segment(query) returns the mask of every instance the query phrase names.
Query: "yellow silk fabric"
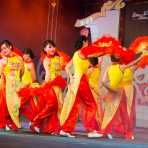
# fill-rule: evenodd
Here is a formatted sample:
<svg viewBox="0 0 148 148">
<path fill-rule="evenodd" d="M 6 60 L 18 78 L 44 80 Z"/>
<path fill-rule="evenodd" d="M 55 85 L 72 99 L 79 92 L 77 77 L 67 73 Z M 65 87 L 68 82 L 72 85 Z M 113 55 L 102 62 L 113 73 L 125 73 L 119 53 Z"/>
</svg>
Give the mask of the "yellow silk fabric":
<svg viewBox="0 0 148 148">
<path fill-rule="evenodd" d="M 120 68 L 119 64 L 115 64 L 117 65 L 111 65 L 108 71 L 108 76 L 110 84 L 110 86 L 113 90 L 114 89 L 118 88 L 122 79 L 123 75 L 123 74 Z"/>
<path fill-rule="evenodd" d="M 49 67 L 50 75 L 50 80 L 53 80 L 57 77 L 55 76 L 61 75 L 61 68 L 60 57 L 59 56 L 55 56 L 51 58 L 50 59 Z"/>
<path fill-rule="evenodd" d="M 22 77 L 22 83 L 26 85 L 33 83 L 32 82 L 32 78 L 30 69 L 28 67 L 28 63 L 25 63 L 24 66 L 24 73 Z"/>
<path fill-rule="evenodd" d="M 79 54 L 80 53 L 76 52 L 73 57 L 73 64 L 74 68 L 75 72 L 74 70 L 76 77 L 78 75 L 82 75 L 87 72 L 88 68 L 90 63 L 89 60 L 80 58 Z"/>
<path fill-rule="evenodd" d="M 120 65 L 118 64 L 114 65 L 111 65 L 108 70 L 108 76 L 110 84 L 110 87 L 113 89 L 120 89 L 117 91 L 119 92 L 115 95 L 112 94 L 112 92 L 108 92 L 107 99 L 105 102 L 104 107 L 104 114 L 102 122 L 101 129 L 103 129 L 104 130 L 112 120 L 115 114 L 118 109 L 121 99 L 121 98 L 123 91 L 124 90 L 118 88 L 122 87 L 121 86 L 121 82 L 123 78 L 123 73 L 120 68 Z M 107 101 L 108 100 L 110 101 Z"/>
<path fill-rule="evenodd" d="M 11 57 L 7 59 L 7 63 L 4 69 L 4 73 L 6 78 L 6 101 L 8 110 L 11 117 L 11 118 L 18 128 L 22 127 L 21 126 L 19 119 L 19 112 L 20 104 L 20 100 L 17 95 L 16 91 L 18 90 L 21 85 L 20 80 L 20 74 L 22 67 L 22 65 L 23 63 L 21 58 L 17 56 L 12 56 L 14 57 Z"/>
<path fill-rule="evenodd" d="M 99 81 L 101 72 L 99 67 L 93 67 L 91 73 L 89 75 L 89 83 L 93 97 L 94 97 L 97 107 L 96 119 L 98 124 L 101 125 L 102 120 L 102 116 L 103 112 L 102 113 L 102 108 L 101 104 L 102 105 L 99 94 L 100 94 L 99 91 Z"/>
<path fill-rule="evenodd" d="M 121 83 L 124 89 L 126 95 L 127 101 L 126 99 L 127 103 L 127 108 L 128 113 L 129 117 L 132 109 L 133 100 L 134 98 L 134 94 L 133 79 L 134 75 L 132 69 L 128 68 L 124 70 L 123 75 L 122 83 Z"/>
<path fill-rule="evenodd" d="M 72 61 L 73 61 L 74 73 L 74 78 L 75 78 L 73 82 L 73 83 L 68 86 L 68 90 L 66 95 L 64 99 L 64 102 L 63 107 L 61 113 L 60 120 L 60 124 L 63 125 L 69 116 L 70 113 L 75 101 L 77 93 L 81 79 L 82 76 L 87 72 L 89 65 L 89 61 L 86 59 L 81 59 L 79 55 L 77 50 L 74 55 Z"/>
</svg>

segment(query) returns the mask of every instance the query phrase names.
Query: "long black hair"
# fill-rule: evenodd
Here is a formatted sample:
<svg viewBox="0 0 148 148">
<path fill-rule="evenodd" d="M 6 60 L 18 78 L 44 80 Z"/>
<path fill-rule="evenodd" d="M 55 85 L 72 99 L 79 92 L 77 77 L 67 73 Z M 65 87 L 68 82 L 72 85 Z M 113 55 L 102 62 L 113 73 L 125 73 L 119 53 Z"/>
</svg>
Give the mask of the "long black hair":
<svg viewBox="0 0 148 148">
<path fill-rule="evenodd" d="M 96 66 L 98 63 L 98 57 L 92 57 L 90 58 L 89 59 L 90 63 L 94 66 Z"/>
<path fill-rule="evenodd" d="M 23 51 L 24 54 L 28 54 L 32 60 L 33 58 L 34 60 L 34 55 L 32 50 L 30 49 L 32 48 L 24 48 Z"/>
<path fill-rule="evenodd" d="M 76 42 L 75 41 L 74 49 L 73 53 L 79 49 L 83 47 L 83 43 L 89 40 L 88 39 L 86 36 L 80 36 Z"/>
<path fill-rule="evenodd" d="M 120 62 L 120 57 L 113 55 L 111 55 L 110 58 L 111 58 L 111 62 Z"/>
</svg>

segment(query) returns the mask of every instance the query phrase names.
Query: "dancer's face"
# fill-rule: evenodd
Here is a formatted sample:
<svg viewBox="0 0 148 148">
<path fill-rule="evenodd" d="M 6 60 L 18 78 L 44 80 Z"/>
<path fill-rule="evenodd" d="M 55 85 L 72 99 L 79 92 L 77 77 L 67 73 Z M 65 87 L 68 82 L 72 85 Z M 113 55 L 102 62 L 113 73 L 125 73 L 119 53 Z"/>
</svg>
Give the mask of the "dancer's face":
<svg viewBox="0 0 148 148">
<path fill-rule="evenodd" d="M 7 46 L 6 44 L 2 44 L 1 47 L 1 53 L 2 55 L 7 57 L 8 55 L 9 57 L 12 52 L 12 46 Z"/>
<path fill-rule="evenodd" d="M 29 54 L 24 54 L 23 56 L 23 60 L 27 62 L 31 61 L 32 60 Z"/>
<path fill-rule="evenodd" d="M 56 51 L 56 48 L 50 44 L 46 45 L 46 47 L 44 49 L 45 52 L 49 55 L 54 55 Z"/>
</svg>

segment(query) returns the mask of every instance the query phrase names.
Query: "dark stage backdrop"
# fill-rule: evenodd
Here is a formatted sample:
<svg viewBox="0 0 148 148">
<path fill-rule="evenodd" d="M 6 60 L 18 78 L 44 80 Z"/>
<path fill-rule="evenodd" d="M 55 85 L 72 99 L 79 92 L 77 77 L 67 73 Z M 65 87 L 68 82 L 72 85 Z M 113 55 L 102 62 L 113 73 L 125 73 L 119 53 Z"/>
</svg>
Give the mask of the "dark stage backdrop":
<svg viewBox="0 0 148 148">
<path fill-rule="evenodd" d="M 139 36 L 148 35 L 148 1 L 146 0 L 145 1 L 141 0 L 141 3 L 140 1 L 136 3 L 131 3 L 131 4 L 129 3 L 126 8 L 125 11 L 126 15 L 125 16 L 125 28 L 124 32 L 125 30 L 124 39 L 124 45 L 127 46 L 137 37 Z"/>
<path fill-rule="evenodd" d="M 39 57 L 39 55 L 42 43 L 46 38 L 47 36 L 46 29 L 47 31 L 47 23 L 48 15 L 49 1 L 51 4 L 52 0 L 0 0 L 0 40 L 7 39 L 11 40 L 14 44 L 17 47 L 21 49 L 25 47 L 31 47 L 33 50 L 36 56 Z M 71 0 L 72 1 L 66 0 L 59 0 L 58 9 L 58 14 L 56 8 L 54 12 L 50 9 L 49 21 L 49 25 L 48 38 L 50 38 L 51 34 L 51 25 L 52 13 L 54 13 L 54 15 L 53 28 L 52 30 L 54 35 L 52 36 L 56 36 L 56 41 L 57 47 L 65 51 L 71 55 L 72 51 L 73 45 L 78 35 L 79 30 L 73 27 L 74 25 L 75 20 L 80 17 L 80 8 L 78 2 L 79 1 Z M 56 31 L 54 30 L 56 25 L 55 22 L 57 18 L 57 24 Z"/>
</svg>

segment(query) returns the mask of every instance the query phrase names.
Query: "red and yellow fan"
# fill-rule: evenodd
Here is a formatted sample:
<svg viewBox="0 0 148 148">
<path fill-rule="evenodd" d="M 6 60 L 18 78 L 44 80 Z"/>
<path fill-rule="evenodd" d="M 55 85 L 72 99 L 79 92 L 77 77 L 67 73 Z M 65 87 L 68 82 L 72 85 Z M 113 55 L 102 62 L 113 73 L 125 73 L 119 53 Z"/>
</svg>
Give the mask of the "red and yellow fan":
<svg viewBox="0 0 148 148">
<path fill-rule="evenodd" d="M 148 66 L 148 36 L 139 36 L 141 37 L 137 37 L 132 43 L 129 48 L 131 50 L 135 52 L 135 53 L 139 53 L 142 52 L 142 57 L 138 63 L 138 67 L 144 68 L 147 64 Z"/>
<path fill-rule="evenodd" d="M 87 47 L 81 49 L 82 56 L 83 54 L 85 58 L 95 56 L 111 55 L 115 55 L 121 58 L 121 63 L 127 64 L 133 60 L 134 60 L 134 55 L 135 55 L 134 51 L 130 50 L 125 49 L 127 48 L 122 47 L 121 42 L 116 39 L 110 36 L 104 36 L 100 38 L 95 42 L 91 45 Z"/>
</svg>

